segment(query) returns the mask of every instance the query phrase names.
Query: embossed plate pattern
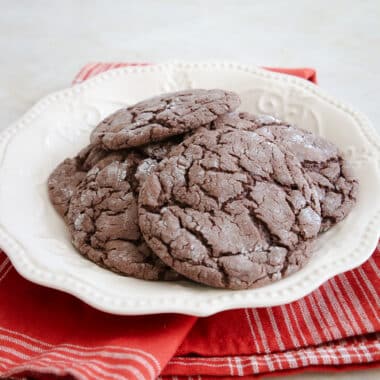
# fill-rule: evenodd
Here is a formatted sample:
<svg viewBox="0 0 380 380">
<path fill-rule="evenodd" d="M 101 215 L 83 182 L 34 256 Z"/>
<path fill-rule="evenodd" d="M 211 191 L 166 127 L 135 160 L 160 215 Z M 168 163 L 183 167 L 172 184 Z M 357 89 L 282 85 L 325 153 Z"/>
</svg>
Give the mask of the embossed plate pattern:
<svg viewBox="0 0 380 380">
<path fill-rule="evenodd" d="M 204 316 L 231 308 L 269 306 L 287 303 L 306 295 L 332 276 L 358 266 L 368 258 L 377 244 L 380 224 L 380 140 L 365 117 L 327 95 L 319 88 L 301 79 L 262 70 L 252 66 L 228 63 L 177 63 L 141 67 L 121 68 L 104 73 L 82 84 L 48 96 L 40 101 L 17 122 L 0 135 L 0 245 L 8 255 L 18 271 L 25 277 L 34 282 L 71 293 L 95 307 L 108 312 L 120 314 L 140 314 L 174 312 Z M 63 158 L 73 155 L 87 143 L 90 131 L 103 117 L 120 107 L 159 93 L 197 87 L 202 88 L 223 88 L 237 91 L 242 98 L 241 110 L 272 114 L 324 136 L 337 144 L 352 163 L 360 182 L 360 189 L 358 203 L 348 218 L 321 237 L 314 256 L 305 268 L 290 277 L 259 289 L 236 291 L 213 289 L 187 282 L 172 283 L 143 281 L 117 275 L 100 268 L 79 255 L 71 245 L 65 226 L 49 203 L 46 182 L 49 173 Z"/>
</svg>

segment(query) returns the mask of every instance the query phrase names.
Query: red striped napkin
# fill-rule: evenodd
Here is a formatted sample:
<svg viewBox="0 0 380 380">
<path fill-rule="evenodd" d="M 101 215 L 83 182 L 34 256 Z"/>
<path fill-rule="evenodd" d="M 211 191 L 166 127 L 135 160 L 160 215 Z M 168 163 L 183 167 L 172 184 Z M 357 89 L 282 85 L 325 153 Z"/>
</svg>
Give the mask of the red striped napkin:
<svg viewBox="0 0 380 380">
<path fill-rule="evenodd" d="M 33 284 L 18 275 L 6 255 L 0 252 L 0 377 L 20 378 L 31 375 L 34 379 L 52 379 L 59 377 L 81 379 L 140 379 L 204 379 L 242 377 L 250 377 L 255 374 L 270 375 L 311 370 L 335 371 L 380 366 L 380 249 L 378 248 L 367 262 L 358 268 L 335 277 L 308 296 L 296 302 L 278 307 L 254 309 L 249 308 L 220 313 L 208 318 L 198 318 L 172 314 L 152 316 L 130 317 L 113 316 L 93 309 L 72 296 Z M 107 69 L 126 65 L 125 64 L 96 64 L 85 66 L 75 80 L 76 84 Z M 280 70 L 315 82 L 315 71 L 310 69 L 284 70 Z"/>
</svg>

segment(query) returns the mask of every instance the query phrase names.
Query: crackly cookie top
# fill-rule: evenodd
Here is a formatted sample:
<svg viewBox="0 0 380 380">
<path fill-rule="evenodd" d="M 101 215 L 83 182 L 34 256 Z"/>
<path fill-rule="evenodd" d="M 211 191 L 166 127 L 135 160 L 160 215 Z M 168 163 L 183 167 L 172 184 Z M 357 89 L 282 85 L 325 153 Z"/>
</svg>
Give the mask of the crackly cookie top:
<svg viewBox="0 0 380 380">
<path fill-rule="evenodd" d="M 108 154 L 104 159 L 100 161 L 87 173 L 78 186 L 70 201 L 67 218 L 74 245 L 83 255 L 98 264 L 114 271 L 127 275 L 147 280 L 174 279 L 180 277 L 169 268 L 151 251 L 142 238 L 138 224 L 137 205 L 137 194 L 141 184 L 157 162 L 132 151 L 121 151 Z"/>
<path fill-rule="evenodd" d="M 184 135 L 174 136 L 162 141 L 151 143 L 135 148 L 142 154 L 146 156 L 160 161 L 168 155 L 172 148 L 176 146 L 183 141 L 187 134 Z"/>
<path fill-rule="evenodd" d="M 269 115 L 256 116 L 248 113 L 240 113 L 239 115 L 235 114 L 226 115 L 217 120 L 214 127 L 221 128 L 228 126 L 241 129 L 251 130 L 281 145 L 294 154 L 313 181 L 318 192 L 322 213 L 322 230 L 326 230 L 340 221 L 350 212 L 356 201 L 358 189 L 358 182 L 348 164 L 344 159 L 335 145 L 325 139 L 310 132 L 283 122 Z"/>
<path fill-rule="evenodd" d="M 58 165 L 50 175 L 48 179 L 48 192 L 51 202 L 58 213 L 63 217 L 67 214 L 68 206 L 71 198 L 74 193 L 76 188 L 88 171 L 100 160 L 106 156 L 107 152 L 94 145 L 89 145 L 83 149 L 73 158 L 68 158 Z"/>
<path fill-rule="evenodd" d="M 148 244 L 159 257 L 178 272 L 195 281 L 218 287 L 238 289 L 248 288 L 279 279 L 301 267 L 306 261 L 310 253 L 310 244 L 319 232 L 321 219 L 318 199 L 310 180 L 293 154 L 254 132 L 228 129 L 209 130 L 203 129 L 187 139 L 170 153 L 168 157 L 155 167 L 141 188 L 139 199 L 139 224 L 144 237 Z"/>
<path fill-rule="evenodd" d="M 240 99 L 236 93 L 217 89 L 210 90 L 198 89 L 177 92 L 160 95 L 141 102 L 127 108 L 118 110 L 105 119 L 96 127 L 91 136 L 91 142 L 100 145 L 105 149 L 114 150 L 138 146 L 166 139 L 171 136 L 182 134 L 211 122 L 221 115 L 234 110 L 240 105 Z"/>
</svg>

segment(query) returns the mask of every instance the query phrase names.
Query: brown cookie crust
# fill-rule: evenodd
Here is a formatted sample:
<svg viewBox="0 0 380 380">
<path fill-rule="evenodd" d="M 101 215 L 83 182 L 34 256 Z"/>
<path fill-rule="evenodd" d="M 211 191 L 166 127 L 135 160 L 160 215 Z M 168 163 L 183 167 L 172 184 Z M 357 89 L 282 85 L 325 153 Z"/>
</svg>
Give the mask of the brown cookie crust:
<svg viewBox="0 0 380 380">
<path fill-rule="evenodd" d="M 98 162 L 84 177 L 71 198 L 67 216 L 68 223 L 74 245 L 81 254 L 98 264 L 119 273 L 147 280 L 169 280 L 178 279 L 178 275 L 164 264 L 157 256 L 153 254 L 142 238 L 138 224 L 137 205 L 137 195 L 140 185 L 141 178 L 135 174 L 149 171 L 154 163 L 150 161 L 148 168 L 142 169 L 141 165 L 146 164 L 146 158 L 135 152 L 122 151 L 108 154 L 106 158 Z"/>
<path fill-rule="evenodd" d="M 298 159 L 315 184 L 319 196 L 323 218 L 321 231 L 325 231 L 345 218 L 351 210 L 356 202 L 359 184 L 353 173 L 351 168 L 344 159 L 335 145 L 325 139 L 310 132 L 285 123 L 271 116 L 265 115 L 257 116 L 247 113 L 225 115 L 213 125 L 217 128 L 222 128 L 227 125 L 231 127 L 252 130 L 291 151 Z"/>
<path fill-rule="evenodd" d="M 123 148 L 134 147 L 167 139 L 172 136 L 183 134 L 211 122 L 221 115 L 234 110 L 240 105 L 240 99 L 236 93 L 216 89 L 212 90 L 194 89 L 160 95 L 141 102 L 127 108 L 119 110 L 106 118 L 96 127 L 91 136 L 91 142 L 109 150 L 117 150 Z"/>
<path fill-rule="evenodd" d="M 217 287 L 236 289 L 250 288 L 279 279 L 301 268 L 310 256 L 310 246 L 320 229 L 320 211 L 318 199 L 310 180 L 305 174 L 298 161 L 292 154 L 255 133 L 241 130 L 220 130 L 201 130 L 172 150 L 169 157 L 160 163 L 142 186 L 139 198 L 139 224 L 146 242 L 159 257 L 178 272 L 195 281 Z"/>
<path fill-rule="evenodd" d="M 70 200 L 74 193 L 76 188 L 90 169 L 99 161 L 107 155 L 107 152 L 94 145 L 89 145 L 80 151 L 78 155 L 73 158 L 68 158 L 58 165 L 50 175 L 48 179 L 48 192 L 50 200 L 54 207 L 61 217 L 65 217 L 67 213 Z"/>
</svg>

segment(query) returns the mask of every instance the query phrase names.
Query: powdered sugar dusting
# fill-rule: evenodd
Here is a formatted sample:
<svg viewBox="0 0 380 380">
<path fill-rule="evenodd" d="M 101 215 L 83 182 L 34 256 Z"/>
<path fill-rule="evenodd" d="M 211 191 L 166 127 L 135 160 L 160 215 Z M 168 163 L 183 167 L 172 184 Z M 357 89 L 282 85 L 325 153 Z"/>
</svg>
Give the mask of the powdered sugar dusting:
<svg viewBox="0 0 380 380">
<path fill-rule="evenodd" d="M 141 164 L 138 167 L 135 174 L 135 178 L 139 181 L 140 185 L 142 184 L 151 173 L 157 164 L 157 161 L 153 159 L 149 158 L 143 160 Z"/>
<path fill-rule="evenodd" d="M 76 218 L 74 222 L 74 226 L 76 230 L 81 230 L 81 229 L 83 222 L 84 218 L 84 214 L 79 214 Z"/>
</svg>

